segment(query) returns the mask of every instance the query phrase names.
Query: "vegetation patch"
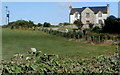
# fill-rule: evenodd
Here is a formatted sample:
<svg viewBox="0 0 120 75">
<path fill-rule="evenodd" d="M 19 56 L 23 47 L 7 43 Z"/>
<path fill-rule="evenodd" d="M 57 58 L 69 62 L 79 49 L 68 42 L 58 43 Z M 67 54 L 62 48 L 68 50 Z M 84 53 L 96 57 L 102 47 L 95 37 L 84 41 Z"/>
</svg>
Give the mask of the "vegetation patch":
<svg viewBox="0 0 120 75">
<path fill-rule="evenodd" d="M 90 59 L 85 59 L 75 60 L 66 58 L 62 59 L 57 55 L 51 55 L 45 54 L 40 51 L 29 51 L 25 54 L 27 55 L 17 54 L 15 54 L 13 58 L 12 57 L 10 62 L 3 61 L 2 63 L 3 65 L 3 71 L 2 69 L 3 74 L 6 73 L 43 73 L 47 74 L 52 73 L 58 74 L 63 73 L 70 73 L 74 74 L 78 73 L 83 74 L 90 74 L 88 73 L 97 74 L 118 74 L 120 73 L 119 68 L 120 70 L 120 64 L 119 66 L 120 61 L 118 60 L 119 58 L 118 53 L 115 54 L 115 56 L 112 56 L 106 57 L 102 55 L 95 57 L 94 57 Z"/>
</svg>

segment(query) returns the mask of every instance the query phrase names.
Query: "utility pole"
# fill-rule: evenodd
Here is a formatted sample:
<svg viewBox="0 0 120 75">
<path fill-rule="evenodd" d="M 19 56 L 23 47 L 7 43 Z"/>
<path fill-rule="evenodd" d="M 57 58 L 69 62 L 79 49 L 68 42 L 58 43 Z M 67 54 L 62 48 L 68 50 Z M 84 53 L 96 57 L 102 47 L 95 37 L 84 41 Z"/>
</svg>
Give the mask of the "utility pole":
<svg viewBox="0 0 120 75">
<path fill-rule="evenodd" d="M 8 6 L 5 6 L 6 10 L 6 25 L 9 24 L 9 17 L 10 11 L 8 10 Z"/>
<path fill-rule="evenodd" d="M 118 18 L 120 18 L 120 0 L 118 3 Z"/>
<path fill-rule="evenodd" d="M 9 23 L 9 16 L 10 12 L 9 10 L 7 15 L 8 19 L 8 25 Z"/>
<path fill-rule="evenodd" d="M 7 24 L 7 16 L 8 6 L 5 6 L 6 10 L 6 26 Z"/>
</svg>

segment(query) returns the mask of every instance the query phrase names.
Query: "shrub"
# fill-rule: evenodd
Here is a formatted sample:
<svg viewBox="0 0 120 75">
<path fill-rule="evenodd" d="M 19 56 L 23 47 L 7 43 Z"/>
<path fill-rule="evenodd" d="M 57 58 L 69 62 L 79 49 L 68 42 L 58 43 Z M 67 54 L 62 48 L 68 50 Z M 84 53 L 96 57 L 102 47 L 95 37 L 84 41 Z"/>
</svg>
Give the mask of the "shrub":
<svg viewBox="0 0 120 75">
<path fill-rule="evenodd" d="M 95 26 L 92 30 L 92 31 L 97 32 L 98 32 L 98 33 L 102 31 L 102 29 L 97 26 Z"/>
<path fill-rule="evenodd" d="M 89 26 L 90 29 L 92 29 L 94 25 L 95 24 L 90 23 Z"/>
<path fill-rule="evenodd" d="M 80 20 L 76 20 L 75 22 L 74 20 L 74 24 L 79 28 L 77 29 L 81 29 L 83 25 L 81 21 Z"/>
<path fill-rule="evenodd" d="M 118 19 L 113 16 L 108 17 L 105 21 L 105 26 L 103 26 L 103 32 L 108 33 L 120 33 L 120 19 L 118 17 Z"/>
<path fill-rule="evenodd" d="M 94 57 L 90 59 L 83 59 L 79 60 L 73 59 L 65 59 L 67 58 L 62 59 L 57 56 L 59 55 L 49 55 L 45 54 L 40 51 L 36 51 L 34 55 L 30 50 L 26 55 L 19 54 L 15 54 L 13 58 L 11 58 L 12 60 L 8 62 L 6 61 L 2 62 L 3 67 L 2 72 L 3 73 L 48 73 L 46 74 L 51 73 L 58 73 L 56 74 L 65 73 L 75 73 L 73 74 L 78 73 L 84 74 L 88 73 L 87 74 L 91 73 L 96 74 L 100 73 L 101 74 L 110 73 L 114 74 L 114 73 L 118 74 L 119 72 L 119 61 L 116 56 L 117 54 L 115 56 L 107 57 L 106 57 L 102 55 L 95 57 Z"/>
<path fill-rule="evenodd" d="M 63 23 L 59 23 L 60 26 L 65 25 L 72 25 L 69 23 L 65 22 Z"/>
<path fill-rule="evenodd" d="M 38 23 L 37 26 L 40 27 L 43 25 L 40 23 Z"/>
<path fill-rule="evenodd" d="M 43 27 L 50 27 L 52 25 L 49 23 L 45 22 L 43 25 Z"/>
<path fill-rule="evenodd" d="M 64 22 L 63 25 L 70 25 L 70 23 Z"/>
<path fill-rule="evenodd" d="M 32 26 L 36 25 L 31 21 L 19 20 L 18 21 L 10 22 L 7 26 L 7 27 L 18 28 L 32 28 Z"/>
</svg>

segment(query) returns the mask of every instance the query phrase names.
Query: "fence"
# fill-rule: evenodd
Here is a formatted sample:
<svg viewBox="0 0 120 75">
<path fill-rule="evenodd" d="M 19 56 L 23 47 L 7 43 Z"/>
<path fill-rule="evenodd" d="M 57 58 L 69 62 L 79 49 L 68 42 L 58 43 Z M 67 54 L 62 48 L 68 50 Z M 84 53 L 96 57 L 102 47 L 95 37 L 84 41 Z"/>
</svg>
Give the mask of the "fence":
<svg viewBox="0 0 120 75">
<path fill-rule="evenodd" d="M 67 38 L 71 39 L 69 38 L 74 39 L 80 39 L 82 41 L 89 41 L 95 43 L 101 43 L 107 40 L 111 40 L 115 42 L 119 41 L 120 39 L 120 37 L 111 36 L 105 35 L 83 35 L 82 33 L 74 32 L 68 32 L 68 33 L 55 30 L 49 29 L 40 29 L 40 30 L 49 34 L 63 37 Z"/>
</svg>

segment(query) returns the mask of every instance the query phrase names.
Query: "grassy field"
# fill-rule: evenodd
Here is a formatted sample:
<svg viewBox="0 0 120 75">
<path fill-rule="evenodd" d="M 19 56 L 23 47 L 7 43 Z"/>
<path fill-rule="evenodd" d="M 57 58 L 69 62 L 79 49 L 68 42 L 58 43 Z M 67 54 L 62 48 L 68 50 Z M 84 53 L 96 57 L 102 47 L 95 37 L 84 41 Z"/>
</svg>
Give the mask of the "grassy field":
<svg viewBox="0 0 120 75">
<path fill-rule="evenodd" d="M 58 54 L 60 57 L 65 58 L 63 57 L 76 58 L 85 58 L 101 55 L 101 54 L 104 55 L 110 55 L 114 53 L 115 51 L 115 46 L 101 45 L 94 45 L 88 44 L 72 41 L 68 41 L 68 39 L 65 39 L 65 38 L 52 35 L 47 34 L 43 32 L 38 31 L 24 30 L 15 30 L 7 29 L 3 29 L 2 32 L 3 36 L 2 34 L 2 51 L 3 59 L 9 59 L 14 55 L 12 54 L 19 53 L 25 53 L 29 50 L 31 49 L 29 48 L 36 48 L 36 49 L 48 54 Z"/>
</svg>

